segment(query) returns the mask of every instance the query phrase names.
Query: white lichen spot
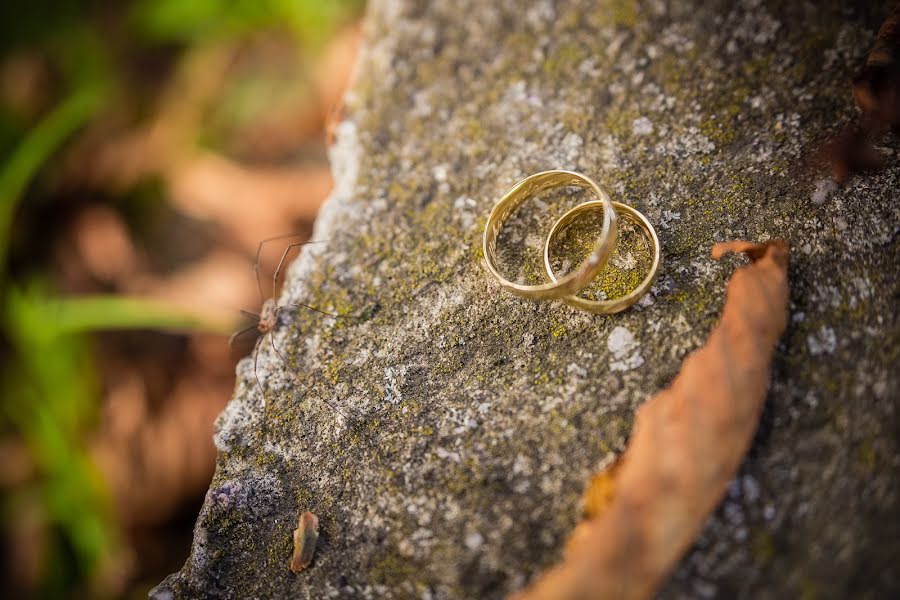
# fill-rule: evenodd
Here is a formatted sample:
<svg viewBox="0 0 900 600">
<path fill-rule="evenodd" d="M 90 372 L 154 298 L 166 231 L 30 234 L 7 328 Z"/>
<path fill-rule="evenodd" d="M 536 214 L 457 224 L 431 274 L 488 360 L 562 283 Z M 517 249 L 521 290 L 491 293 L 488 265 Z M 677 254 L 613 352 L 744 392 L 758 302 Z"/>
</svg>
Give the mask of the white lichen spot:
<svg viewBox="0 0 900 600">
<path fill-rule="evenodd" d="M 454 212 L 458 217 L 462 225 L 465 230 L 471 229 L 475 222 L 475 214 L 473 210 L 477 205 L 475 200 L 466 196 L 459 196 L 454 202 Z"/>
<path fill-rule="evenodd" d="M 680 212 L 671 211 L 667 209 L 664 209 L 662 218 L 660 221 L 660 226 L 665 229 L 667 229 L 670 227 L 670 223 L 674 220 L 680 220 L 681 216 Z"/>
<path fill-rule="evenodd" d="M 691 585 L 697 597 L 706 600 L 715 598 L 718 592 L 718 588 L 715 584 L 701 580 L 697 580 Z"/>
<path fill-rule="evenodd" d="M 438 447 L 435 451 L 437 455 L 440 459 L 450 460 L 459 464 L 461 460 L 459 453 L 455 452 L 449 451 L 442 447 Z"/>
<path fill-rule="evenodd" d="M 833 192 L 837 190 L 837 184 L 832 179 L 828 178 L 817 181 L 812 197 L 812 202 L 817 205 L 824 204 Z"/>
<path fill-rule="evenodd" d="M 569 131 L 561 141 L 559 149 L 562 154 L 563 163 L 574 168 L 582 151 L 583 143 L 583 139 L 579 134 Z"/>
<path fill-rule="evenodd" d="M 634 120 L 632 124 L 632 133 L 637 136 L 645 136 L 651 134 L 654 128 L 652 122 L 646 117 L 642 116 Z"/>
<path fill-rule="evenodd" d="M 639 351 L 639 344 L 634 338 L 633 334 L 626 328 L 622 326 L 617 326 L 612 331 L 607 341 L 607 346 L 613 358 L 609 365 L 611 371 L 627 371 L 640 367 L 645 362 Z"/>
<path fill-rule="evenodd" d="M 627 271 L 635 269 L 637 266 L 637 259 L 630 251 L 623 254 L 617 252 L 609 261 L 611 265 L 621 270 Z"/>
<path fill-rule="evenodd" d="M 525 244 L 528 249 L 534 250 L 538 250 L 542 251 L 544 244 L 544 238 L 539 235 L 535 233 L 529 233 L 525 238 Z"/>
<path fill-rule="evenodd" d="M 576 363 L 573 362 L 568 365 L 567 370 L 567 374 L 572 374 L 580 378 L 583 378 L 587 376 L 587 372 L 585 368 L 580 366 Z"/>
<path fill-rule="evenodd" d="M 504 104 L 515 103 L 526 103 L 528 99 L 527 85 L 524 80 L 519 80 L 509 85 L 504 96 Z"/>
<path fill-rule="evenodd" d="M 513 475 L 524 475 L 526 476 L 531 475 L 532 471 L 529 459 L 522 454 L 518 454 L 512 468 Z"/>
<path fill-rule="evenodd" d="M 426 118 L 430 116 L 432 112 L 432 107 L 429 100 L 429 94 L 425 91 L 418 91 L 413 96 L 413 102 L 414 104 L 412 112 L 413 115 L 420 118 Z"/>
<path fill-rule="evenodd" d="M 484 539 L 482 535 L 478 532 L 474 532 L 466 536 L 465 541 L 466 547 L 470 550 L 476 550 L 482 546 Z"/>
<path fill-rule="evenodd" d="M 760 489 L 759 485 L 753 477 L 749 475 L 745 475 L 742 480 L 742 485 L 744 497 L 748 502 L 753 503 L 759 499 L 760 495 Z"/>
<path fill-rule="evenodd" d="M 823 325 L 816 334 L 810 335 L 807 339 L 810 354 L 815 355 L 834 352 L 837 346 L 836 334 L 832 328 Z"/>
<path fill-rule="evenodd" d="M 625 354 L 633 344 L 633 336 L 629 330 L 622 326 L 616 326 L 608 338 L 607 346 L 611 353 L 612 352 L 615 357 L 619 357 Z"/>
<path fill-rule="evenodd" d="M 454 200 L 454 210 L 469 210 L 474 209 L 477 205 L 475 200 L 466 196 L 460 196 Z"/>
<path fill-rule="evenodd" d="M 395 366 L 395 367 L 385 367 L 385 382 L 384 401 L 393 404 L 397 404 L 402 401 L 401 382 L 406 373 L 406 367 Z"/>
</svg>

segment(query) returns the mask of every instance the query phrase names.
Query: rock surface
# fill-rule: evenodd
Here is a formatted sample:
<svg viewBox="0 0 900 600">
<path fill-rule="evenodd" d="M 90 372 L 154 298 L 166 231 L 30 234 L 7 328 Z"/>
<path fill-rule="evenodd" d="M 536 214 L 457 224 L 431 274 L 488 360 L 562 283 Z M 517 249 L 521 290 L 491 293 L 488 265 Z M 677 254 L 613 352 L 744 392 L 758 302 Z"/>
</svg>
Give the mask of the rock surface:
<svg viewBox="0 0 900 600">
<path fill-rule="evenodd" d="M 235 395 L 217 423 L 218 467 L 197 523 L 190 560 L 151 593 L 153 598 L 501 598 L 561 557 L 564 539 L 579 517 L 579 496 L 591 474 L 625 445 L 636 406 L 671 381 L 685 355 L 702 344 L 721 308 L 729 265 L 712 262 L 708 252 L 716 240 L 786 238 L 792 244 L 791 323 L 777 354 L 770 396 L 753 449 L 728 494 L 659 596 L 663 598 L 856 598 L 895 597 L 900 587 L 900 492 L 898 438 L 900 250 L 900 143 L 893 137 L 881 142 L 890 167 L 836 189 L 809 158 L 820 142 L 857 117 L 848 85 L 888 7 L 816 2 L 563 1 L 559 2 L 375 0 L 368 10 L 368 40 L 332 154 L 337 187 L 318 220 L 315 237 L 328 242 L 309 247 L 290 271 L 282 304 L 301 302 L 355 317 L 333 319 L 300 309 L 284 309 L 274 339 L 287 361 L 263 343 L 256 375 L 250 359 L 240 363 Z M 480 241 L 485 216 L 502 193 L 522 176 L 552 167 L 587 172 L 655 222 L 663 248 L 663 273 L 643 303 L 615 317 L 595 317 L 555 302 L 533 303 L 503 294 L 481 266 Z M 312 567 L 299 574 L 289 572 L 293 530 L 304 509 L 318 515 L 321 533 Z M 576 199 L 565 195 L 532 205 L 532 216 L 542 229 Z M 531 266 L 541 235 L 508 238 Z M 529 268 L 511 266 L 525 279 L 538 276 Z"/>
</svg>

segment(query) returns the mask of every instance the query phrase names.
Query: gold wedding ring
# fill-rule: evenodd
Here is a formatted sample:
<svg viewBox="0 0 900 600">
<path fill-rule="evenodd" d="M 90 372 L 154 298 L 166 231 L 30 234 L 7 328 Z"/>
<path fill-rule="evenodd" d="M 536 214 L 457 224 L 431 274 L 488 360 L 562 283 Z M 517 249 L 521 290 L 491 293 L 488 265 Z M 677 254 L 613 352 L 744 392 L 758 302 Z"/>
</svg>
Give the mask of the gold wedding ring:
<svg viewBox="0 0 900 600">
<path fill-rule="evenodd" d="M 655 229 L 646 217 L 633 207 L 611 200 L 608 194 L 592 180 L 583 174 L 564 170 L 549 170 L 526 177 L 510 189 L 495 205 L 486 222 L 483 240 L 483 252 L 487 269 L 507 291 L 519 296 L 535 299 L 551 299 L 562 298 L 567 304 L 583 310 L 599 314 L 617 313 L 633 305 L 649 290 L 658 276 L 661 259 L 660 243 Z M 518 207 L 531 197 L 552 188 L 575 186 L 592 191 L 598 199 L 585 202 L 568 211 L 554 223 L 544 243 L 544 266 L 550 282 L 534 285 L 519 284 L 507 279 L 498 271 L 497 247 L 502 227 Z M 652 248 L 653 259 L 648 273 L 635 289 L 623 296 L 609 300 L 593 300 L 577 296 L 606 266 L 618 242 L 618 216 L 635 223 L 646 236 Z M 581 215 L 593 210 L 603 210 L 603 222 L 591 253 L 570 273 L 557 277 L 552 268 L 550 258 L 550 247 L 553 240 Z"/>
<path fill-rule="evenodd" d="M 652 248 L 653 258 L 649 272 L 637 287 L 626 295 L 610 300 L 592 300 L 573 295 L 566 296 L 563 300 L 571 306 L 590 312 L 601 314 L 610 314 L 622 311 L 636 303 L 652 286 L 659 272 L 661 254 L 659 241 L 654 227 L 642 213 L 630 206 L 613 201 L 612 204 L 618 215 L 633 222 L 644 232 Z M 552 281 L 557 281 L 557 277 L 553 271 L 550 259 L 550 247 L 553 239 L 582 214 L 594 210 L 608 211 L 604 202 L 588 201 L 571 209 L 556 221 L 546 239 L 544 247 L 544 265 L 547 274 Z"/>
<path fill-rule="evenodd" d="M 618 235 L 615 210 L 608 194 L 591 179 L 580 173 L 562 170 L 551 170 L 528 176 L 511 188 L 496 204 L 488 217 L 483 238 L 483 252 L 488 270 L 497 278 L 503 288 L 516 295 L 534 299 L 553 299 L 571 296 L 591 282 L 605 266 L 616 245 Z M 551 275 L 551 282 L 537 285 L 525 285 L 512 282 L 501 275 L 497 266 L 497 244 L 501 229 L 512 213 L 530 197 L 551 188 L 577 186 L 591 191 L 600 199 L 593 201 L 604 207 L 603 223 L 592 252 L 574 271 L 560 278 Z"/>
</svg>

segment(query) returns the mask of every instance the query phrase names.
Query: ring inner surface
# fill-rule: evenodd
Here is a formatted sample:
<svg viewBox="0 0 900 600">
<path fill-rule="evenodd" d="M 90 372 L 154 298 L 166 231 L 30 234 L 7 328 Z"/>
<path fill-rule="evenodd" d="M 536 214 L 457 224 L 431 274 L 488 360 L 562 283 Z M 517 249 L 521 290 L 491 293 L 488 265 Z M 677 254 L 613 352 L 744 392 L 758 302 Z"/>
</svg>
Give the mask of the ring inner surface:
<svg viewBox="0 0 900 600">
<path fill-rule="evenodd" d="M 644 230 L 629 212 L 617 211 L 618 221 L 618 243 L 607 265 L 591 283 L 577 293 L 577 297 L 595 301 L 606 301 L 625 296 L 635 290 L 650 272 L 654 256 L 651 242 Z M 593 206 L 579 212 L 572 221 L 560 228 L 550 242 L 549 253 L 551 267 L 558 278 L 566 275 L 590 254 L 603 221 L 603 206 Z"/>
<path fill-rule="evenodd" d="M 515 208 L 504 223 L 498 237 L 496 248 L 496 268 L 503 277 L 515 283 L 523 285 L 534 285 L 545 284 L 549 281 L 544 269 L 543 256 L 544 242 L 552 226 L 561 216 L 574 207 L 586 201 L 598 199 L 591 189 L 574 186 L 555 186 L 532 193 L 519 206 Z M 597 237 L 602 229 L 602 210 L 597 227 L 593 233 L 593 238 L 587 242 L 588 248 L 582 259 L 589 257 L 597 242 Z M 578 266 L 577 262 L 572 265 L 573 270 Z"/>
</svg>

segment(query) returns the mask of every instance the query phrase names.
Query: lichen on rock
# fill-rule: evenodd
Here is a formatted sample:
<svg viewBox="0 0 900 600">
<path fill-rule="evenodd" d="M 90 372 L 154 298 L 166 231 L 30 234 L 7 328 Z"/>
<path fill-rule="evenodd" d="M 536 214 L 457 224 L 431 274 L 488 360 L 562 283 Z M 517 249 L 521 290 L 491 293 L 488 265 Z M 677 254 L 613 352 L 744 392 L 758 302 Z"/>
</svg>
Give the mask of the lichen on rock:
<svg viewBox="0 0 900 600">
<path fill-rule="evenodd" d="M 594 471 L 625 447 L 636 407 L 671 381 L 685 355 L 703 343 L 720 310 L 729 269 L 707 256 L 714 241 L 786 238 L 792 246 L 790 325 L 776 354 L 771 390 L 755 445 L 725 500 L 660 594 L 664 598 L 724 597 L 883 596 L 898 585 L 890 566 L 897 553 L 882 531 L 900 505 L 896 400 L 900 387 L 898 314 L 900 147 L 895 137 L 881 142 L 894 156 L 886 170 L 823 193 L 822 174 L 806 159 L 818 143 L 857 115 L 848 85 L 884 15 L 853 3 L 695 2 L 516 2 L 373 0 L 367 19 L 367 39 L 331 157 L 337 186 L 316 222 L 316 240 L 291 267 L 281 303 L 301 302 L 355 318 L 331 318 L 307 311 L 284 310 L 274 335 L 287 363 L 263 344 L 256 375 L 251 360 L 241 362 L 234 396 L 217 423 L 218 466 L 195 529 L 193 550 L 184 568 L 156 587 L 151 597 L 296 598 L 499 598 L 519 588 L 561 557 L 564 540 L 580 515 L 579 497 Z M 662 273 L 644 302 L 612 318 L 585 314 L 558 302 L 535 303 L 505 295 L 480 265 L 480 239 L 486 215 L 503 192 L 528 173 L 561 167 L 585 172 L 656 223 L 663 251 Z M 298 513 L 308 509 L 320 518 L 315 561 L 300 574 L 288 570 Z M 547 229 L 568 204 L 547 201 Z"/>
</svg>

